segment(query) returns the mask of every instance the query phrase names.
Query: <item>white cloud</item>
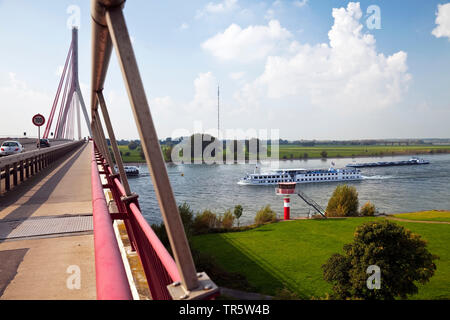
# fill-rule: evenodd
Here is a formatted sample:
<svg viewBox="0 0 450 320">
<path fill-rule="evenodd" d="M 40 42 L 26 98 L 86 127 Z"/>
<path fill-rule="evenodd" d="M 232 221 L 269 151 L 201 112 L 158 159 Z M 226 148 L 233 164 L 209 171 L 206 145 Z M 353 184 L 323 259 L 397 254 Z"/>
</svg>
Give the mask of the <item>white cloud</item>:
<svg viewBox="0 0 450 320">
<path fill-rule="evenodd" d="M 448 3 L 443 5 L 439 4 L 438 7 L 438 11 L 436 14 L 437 16 L 435 21 L 437 26 L 432 32 L 433 35 L 438 38 L 442 37 L 446 37 L 450 39 L 450 3 Z"/>
<path fill-rule="evenodd" d="M 242 79 L 245 75 L 245 72 L 233 72 L 229 74 L 229 77 L 234 80 L 238 80 Z"/>
<path fill-rule="evenodd" d="M 9 71 L 8 76 L 7 83 L 0 87 L 0 93 L 2 109 L 3 114 L 2 118 L 7 119 L 14 119 L 14 121 L 3 121 L 1 127 L 1 136 L 6 135 L 19 137 L 23 136 L 23 132 L 27 132 L 27 136 L 37 136 L 37 131 L 36 127 L 32 125 L 31 120 L 32 116 L 37 113 L 41 113 L 47 118 L 51 108 L 53 100 L 51 96 L 46 93 L 40 91 L 29 87 L 25 81 L 19 79 L 15 73 Z"/>
<path fill-rule="evenodd" d="M 211 110 L 215 110 L 216 103 L 217 99 L 217 81 L 212 72 L 208 72 L 204 73 L 200 73 L 194 81 L 194 88 L 195 92 L 193 100 L 187 106 L 189 110 L 194 111 L 201 112 Z"/>
<path fill-rule="evenodd" d="M 235 24 L 230 25 L 224 32 L 217 34 L 203 43 L 202 48 L 210 53 L 217 58 L 223 60 L 236 60 L 242 62 L 250 62 L 256 60 L 262 60 L 270 54 L 276 53 L 279 48 L 284 46 L 292 35 L 287 29 L 281 27 L 277 20 L 271 20 L 267 26 L 250 26 L 244 29 Z"/>
<path fill-rule="evenodd" d="M 185 30 L 189 28 L 189 24 L 185 23 L 182 23 L 179 28 L 181 30 Z"/>
<path fill-rule="evenodd" d="M 264 18 L 267 20 L 273 20 L 275 16 L 275 10 L 273 9 L 269 9 L 266 11 L 266 15 L 265 13 Z"/>
<path fill-rule="evenodd" d="M 230 12 L 238 8 L 237 0 L 226 0 L 217 3 L 209 2 L 202 10 L 198 10 L 196 16 L 197 19 L 210 14 L 218 14 L 228 12 Z"/>
<path fill-rule="evenodd" d="M 310 104 L 329 110 L 350 111 L 384 108 L 393 105 L 402 100 L 402 95 L 407 89 L 411 76 L 407 72 L 407 53 L 400 51 L 388 57 L 381 53 L 377 53 L 375 39 L 372 35 L 363 33 L 360 21 L 362 14 L 359 3 L 349 3 L 347 8 L 333 9 L 334 24 L 329 33 L 329 43 L 315 45 L 301 44 L 295 41 L 285 50 L 284 54 L 267 58 L 264 73 L 254 81 L 246 85 L 235 96 L 242 105 L 258 105 L 268 98 L 274 99 L 289 98 L 308 100 Z"/>
<path fill-rule="evenodd" d="M 298 1 L 294 1 L 293 4 L 295 6 L 299 8 L 304 7 L 306 4 L 307 6 L 308 0 L 296 0 Z"/>
</svg>

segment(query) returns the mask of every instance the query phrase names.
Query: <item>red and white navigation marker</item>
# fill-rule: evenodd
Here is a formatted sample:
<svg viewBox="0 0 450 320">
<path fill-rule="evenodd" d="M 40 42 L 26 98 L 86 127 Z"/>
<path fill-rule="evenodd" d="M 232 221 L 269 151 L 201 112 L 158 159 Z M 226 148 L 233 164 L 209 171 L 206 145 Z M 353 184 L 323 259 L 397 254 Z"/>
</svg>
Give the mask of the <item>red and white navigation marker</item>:
<svg viewBox="0 0 450 320">
<path fill-rule="evenodd" d="M 279 183 L 275 193 L 278 195 L 283 196 L 284 200 L 284 220 L 290 220 L 290 195 L 294 194 L 295 192 L 296 183 L 294 182 L 286 182 L 284 183 Z"/>
</svg>

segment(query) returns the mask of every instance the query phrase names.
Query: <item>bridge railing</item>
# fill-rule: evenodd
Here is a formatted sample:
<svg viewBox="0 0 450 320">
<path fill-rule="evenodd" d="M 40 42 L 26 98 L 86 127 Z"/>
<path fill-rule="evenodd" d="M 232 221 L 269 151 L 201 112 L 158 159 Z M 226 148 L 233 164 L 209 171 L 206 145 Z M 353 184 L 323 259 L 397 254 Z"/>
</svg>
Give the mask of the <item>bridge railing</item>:
<svg viewBox="0 0 450 320">
<path fill-rule="evenodd" d="M 118 176 L 113 174 L 111 169 L 101 154 L 97 149 L 94 149 L 97 165 L 102 166 L 101 174 L 105 175 L 107 184 L 102 187 L 111 191 L 118 212 L 111 213 L 111 219 L 116 219 L 123 220 L 131 245 L 132 249 L 137 251 L 139 257 L 148 282 L 148 284 L 152 299 L 159 300 L 171 300 L 172 298 L 167 288 L 168 285 L 180 281 L 180 276 L 175 262 L 143 216 L 139 206 L 138 197 L 134 195 L 127 197 L 125 190 Z M 109 232 L 112 233 L 112 225 L 108 224 Z M 98 271 L 108 273 L 108 266 L 103 270 Z M 100 295 L 105 294 L 101 292 Z"/>
<path fill-rule="evenodd" d="M 104 167 L 102 173 L 107 175 L 108 183 L 120 212 L 114 216 L 124 221 L 133 248 L 137 251 L 145 271 L 153 299 L 211 299 L 217 294 L 218 288 L 205 273 L 197 273 L 170 182 L 141 78 L 123 13 L 124 0 L 91 0 L 92 34 L 92 43 L 91 114 L 92 118 L 91 127 L 98 157 Z M 103 94 L 103 88 L 113 47 L 117 55 L 142 145 L 142 149 L 146 160 L 170 244 L 173 258 L 167 252 L 140 213 L 137 195 L 131 192 Z M 108 145 L 103 127 L 100 110 L 105 124 L 109 141 Z M 113 165 L 117 165 L 118 173 Z"/>
<path fill-rule="evenodd" d="M 111 217 L 103 191 L 104 187 L 101 181 L 98 166 L 99 164 L 103 164 L 101 157 L 96 156 L 94 150 L 94 144 L 93 144 L 91 165 L 92 185 L 92 199 L 93 215 L 95 262 L 96 274 L 96 284 L 97 298 L 100 300 L 131 300 L 132 298 L 128 280 L 122 260 L 118 245 L 112 225 Z"/>
<path fill-rule="evenodd" d="M 0 194 L 9 191 L 20 183 L 34 175 L 42 170 L 58 159 L 75 149 L 81 146 L 85 141 L 74 141 L 76 142 L 71 142 L 38 150 L 21 153 L 0 158 Z"/>
</svg>

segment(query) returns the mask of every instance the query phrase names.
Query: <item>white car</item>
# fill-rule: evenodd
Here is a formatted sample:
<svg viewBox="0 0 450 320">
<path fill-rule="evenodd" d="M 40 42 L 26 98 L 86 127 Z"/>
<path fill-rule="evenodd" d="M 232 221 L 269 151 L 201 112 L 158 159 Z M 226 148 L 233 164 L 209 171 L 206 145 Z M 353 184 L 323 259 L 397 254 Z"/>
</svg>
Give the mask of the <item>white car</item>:
<svg viewBox="0 0 450 320">
<path fill-rule="evenodd" d="M 4 156 L 21 153 L 22 152 L 24 151 L 24 147 L 17 141 L 4 141 L 0 147 L 0 156 Z"/>
</svg>

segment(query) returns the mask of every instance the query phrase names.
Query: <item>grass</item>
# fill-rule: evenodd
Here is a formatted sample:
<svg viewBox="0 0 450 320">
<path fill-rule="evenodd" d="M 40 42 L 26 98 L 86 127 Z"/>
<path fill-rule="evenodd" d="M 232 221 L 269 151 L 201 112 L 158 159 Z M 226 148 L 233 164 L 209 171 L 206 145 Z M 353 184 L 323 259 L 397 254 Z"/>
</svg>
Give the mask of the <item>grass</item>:
<svg viewBox="0 0 450 320">
<path fill-rule="evenodd" d="M 346 158 L 370 156 L 414 155 L 427 154 L 450 153 L 450 145 L 423 145 L 401 146 L 388 146 L 378 145 L 372 146 L 325 145 L 310 147 L 305 147 L 297 145 L 279 145 L 279 159 L 304 159 L 306 153 L 308 158 L 322 158 L 321 154 L 324 150 L 327 154 L 327 158 Z M 130 150 L 128 146 L 122 145 L 118 147 L 122 153 L 122 158 L 125 163 L 132 163 L 130 162 L 141 163 L 146 161 L 140 156 L 140 147 L 134 150 Z"/>
<path fill-rule="evenodd" d="M 249 231 L 233 233 L 211 234 L 193 237 L 192 244 L 194 248 L 212 256 L 220 266 L 231 272 L 237 272 L 243 274 L 251 285 L 256 288 L 258 293 L 276 295 L 281 289 L 287 289 L 306 299 L 324 297 L 331 289 L 331 285 L 324 281 L 321 267 L 333 253 L 342 252 L 343 244 L 351 242 L 355 228 L 365 222 L 384 218 L 349 218 L 345 219 L 309 220 L 282 222 L 263 226 Z M 411 298 L 416 299 L 450 299 L 450 251 L 447 246 L 450 241 L 450 225 L 444 224 L 426 224 L 402 222 L 395 222 L 421 235 L 428 243 L 429 251 L 441 257 L 437 262 L 437 271 L 429 283 L 420 287 L 419 293 Z"/>
<path fill-rule="evenodd" d="M 327 154 L 327 158 L 344 158 L 370 156 L 381 156 L 404 155 L 432 154 L 439 153 L 450 153 L 450 145 L 422 145 L 400 146 L 386 146 L 382 145 L 360 146 L 350 146 L 346 145 L 340 146 L 332 145 L 328 145 L 309 147 L 305 147 L 297 145 L 279 145 L 279 159 L 303 159 L 306 152 L 308 158 L 322 158 L 321 154 L 324 150 Z"/>
<path fill-rule="evenodd" d="M 450 211 L 434 210 L 430 211 L 428 211 L 409 213 L 403 213 L 392 215 L 395 217 L 401 219 L 409 220 L 428 221 L 433 221 L 450 222 Z"/>
</svg>

